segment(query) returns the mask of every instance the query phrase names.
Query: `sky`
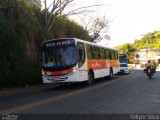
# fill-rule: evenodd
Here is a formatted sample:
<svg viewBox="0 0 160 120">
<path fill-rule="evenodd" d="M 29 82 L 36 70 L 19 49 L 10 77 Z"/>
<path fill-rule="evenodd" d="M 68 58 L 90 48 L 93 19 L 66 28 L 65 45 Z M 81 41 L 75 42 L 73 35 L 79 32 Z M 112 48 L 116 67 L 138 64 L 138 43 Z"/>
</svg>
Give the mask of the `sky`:
<svg viewBox="0 0 160 120">
<path fill-rule="evenodd" d="M 152 32 L 160 30 L 160 6 L 160 0 L 74 0 L 74 7 L 80 7 L 84 6 L 100 4 L 104 6 L 102 6 L 97 8 L 94 8 L 94 12 L 91 13 L 91 15 L 99 17 L 105 16 L 110 22 L 109 21 L 109 26 L 108 33 L 111 38 L 111 40 L 110 41 L 106 43 L 106 40 L 105 40 L 98 44 L 106 45 L 110 47 L 115 47 L 113 46 L 121 45 L 127 43 L 131 43 L 135 42 L 133 41 L 142 37 L 149 32 Z M 79 23 L 82 24 L 80 15 L 76 15 L 71 17 L 73 19 Z M 50 1 L 52 0 L 47 0 Z"/>
</svg>

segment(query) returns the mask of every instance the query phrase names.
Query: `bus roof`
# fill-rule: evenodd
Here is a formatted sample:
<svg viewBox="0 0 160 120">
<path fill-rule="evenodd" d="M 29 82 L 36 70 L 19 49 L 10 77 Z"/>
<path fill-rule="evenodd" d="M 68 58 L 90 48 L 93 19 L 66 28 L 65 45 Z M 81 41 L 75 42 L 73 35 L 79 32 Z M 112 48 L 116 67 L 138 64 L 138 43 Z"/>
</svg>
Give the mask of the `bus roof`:
<svg viewBox="0 0 160 120">
<path fill-rule="evenodd" d="M 86 41 L 81 39 L 75 38 L 56 38 L 58 39 L 53 39 L 46 41 L 41 44 L 41 46 L 46 43 L 53 41 L 59 40 L 63 40 L 67 39 L 65 40 L 70 39 L 81 42 L 91 45 L 98 46 L 96 47 L 108 48 L 106 49 L 117 51 L 116 49 L 107 47 L 100 45 L 97 44 L 92 42 Z"/>
</svg>

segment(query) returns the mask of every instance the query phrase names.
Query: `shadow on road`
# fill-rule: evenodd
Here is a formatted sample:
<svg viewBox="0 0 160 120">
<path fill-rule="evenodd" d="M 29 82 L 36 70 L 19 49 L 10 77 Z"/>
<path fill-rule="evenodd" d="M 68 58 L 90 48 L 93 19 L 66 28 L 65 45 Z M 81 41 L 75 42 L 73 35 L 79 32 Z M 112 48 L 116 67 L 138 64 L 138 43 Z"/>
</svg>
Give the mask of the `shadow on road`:
<svg viewBox="0 0 160 120">
<path fill-rule="evenodd" d="M 94 80 L 94 81 L 95 82 L 90 85 L 86 85 L 86 83 L 85 82 L 71 83 L 66 84 L 62 86 L 57 84 L 55 86 L 53 85 L 49 88 L 45 90 L 49 91 L 62 90 L 70 90 L 81 89 L 86 87 L 90 87 L 105 83 L 110 81 L 118 79 L 120 77 L 127 76 L 125 75 L 114 75 L 114 78 L 113 79 L 109 79 L 109 77 L 99 78 Z"/>
</svg>

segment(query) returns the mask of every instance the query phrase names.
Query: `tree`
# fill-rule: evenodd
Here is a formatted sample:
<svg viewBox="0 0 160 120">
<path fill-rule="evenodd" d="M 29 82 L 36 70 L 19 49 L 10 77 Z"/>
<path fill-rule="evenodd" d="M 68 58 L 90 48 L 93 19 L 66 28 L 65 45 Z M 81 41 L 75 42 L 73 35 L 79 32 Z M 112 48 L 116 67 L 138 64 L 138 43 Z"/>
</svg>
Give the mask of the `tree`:
<svg viewBox="0 0 160 120">
<path fill-rule="evenodd" d="M 143 37 L 139 39 L 136 39 L 133 44 L 129 44 L 129 43 L 114 47 L 117 48 L 120 53 L 123 53 L 128 55 L 129 57 L 129 59 L 133 59 L 133 55 L 134 57 L 133 53 L 137 50 L 141 49 L 145 49 L 146 47 L 146 42 L 148 42 L 148 49 L 160 49 L 160 31 L 156 31 L 152 33 L 148 33 L 145 35 L 143 35 Z"/>
<path fill-rule="evenodd" d="M 100 42 L 100 41 L 105 39 L 106 40 L 110 40 L 110 36 L 108 34 L 109 25 L 109 21 L 108 18 L 107 20 L 105 16 L 101 17 L 97 17 L 89 16 L 85 14 L 84 14 L 81 19 L 82 24 L 85 30 L 88 31 L 89 34 L 91 35 L 93 43 L 94 42 Z"/>
<path fill-rule="evenodd" d="M 48 33 L 51 29 L 54 23 L 56 18 L 58 17 L 56 16 L 60 16 L 66 7 L 68 5 L 72 2 L 74 1 L 72 0 L 53 0 L 53 2 L 47 9 L 47 5 L 46 0 L 45 1 L 45 17 L 46 29 Z M 50 9 L 50 13 L 49 11 Z"/>
<path fill-rule="evenodd" d="M 130 62 L 131 62 L 135 61 L 133 60 L 134 58 L 134 53 L 136 50 L 133 46 L 133 44 L 128 43 L 118 46 L 114 47 L 118 49 L 119 53 L 124 54 L 126 54 L 128 57 Z"/>
<path fill-rule="evenodd" d="M 159 44 L 160 39 L 159 39 L 158 35 L 159 37 L 160 33 L 159 31 L 154 31 L 156 32 L 150 33 L 150 32 L 145 35 L 143 35 L 143 37 L 141 39 L 137 40 L 136 39 L 133 45 L 135 48 L 140 49 L 145 49 L 146 47 L 151 48 L 153 48 L 160 49 Z"/>
<path fill-rule="evenodd" d="M 46 0 L 45 1 L 45 23 L 46 37 L 48 33 L 49 33 L 53 26 L 56 20 L 56 19 L 60 18 L 64 16 L 69 16 L 77 14 L 81 14 L 90 10 L 87 10 L 88 8 L 98 6 L 102 6 L 100 5 L 94 5 L 86 6 L 74 9 L 72 9 L 68 11 L 65 9 L 68 9 L 71 4 L 74 0 L 53 0 L 52 4 L 47 7 L 47 5 Z"/>
<path fill-rule="evenodd" d="M 105 17 L 104 15 L 102 18 L 96 18 L 93 22 L 93 24 L 90 29 L 89 32 L 91 35 L 94 42 L 99 42 L 104 39 L 110 40 L 110 37 L 107 33 L 109 26 L 108 22 L 109 24 L 109 22 Z"/>
</svg>

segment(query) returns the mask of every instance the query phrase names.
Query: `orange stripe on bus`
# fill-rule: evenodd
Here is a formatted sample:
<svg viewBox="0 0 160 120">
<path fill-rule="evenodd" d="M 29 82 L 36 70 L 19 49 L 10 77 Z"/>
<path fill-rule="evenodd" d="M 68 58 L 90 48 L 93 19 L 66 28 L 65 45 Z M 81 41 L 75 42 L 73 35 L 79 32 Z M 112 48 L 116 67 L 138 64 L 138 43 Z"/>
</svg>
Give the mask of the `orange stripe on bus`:
<svg viewBox="0 0 160 120">
<path fill-rule="evenodd" d="M 103 69 L 111 67 L 114 68 L 115 67 L 119 67 L 119 62 L 116 60 L 107 60 L 109 61 L 103 60 L 88 60 L 87 62 L 87 66 L 88 70 L 91 69 L 95 70 L 99 69 Z"/>
<path fill-rule="evenodd" d="M 89 60 L 87 61 L 88 65 L 88 67 L 87 65 L 88 69 L 102 69 L 106 68 L 106 61 L 104 60 Z"/>
<path fill-rule="evenodd" d="M 109 60 L 110 66 L 115 67 L 119 67 L 119 62 L 116 60 Z"/>
</svg>

